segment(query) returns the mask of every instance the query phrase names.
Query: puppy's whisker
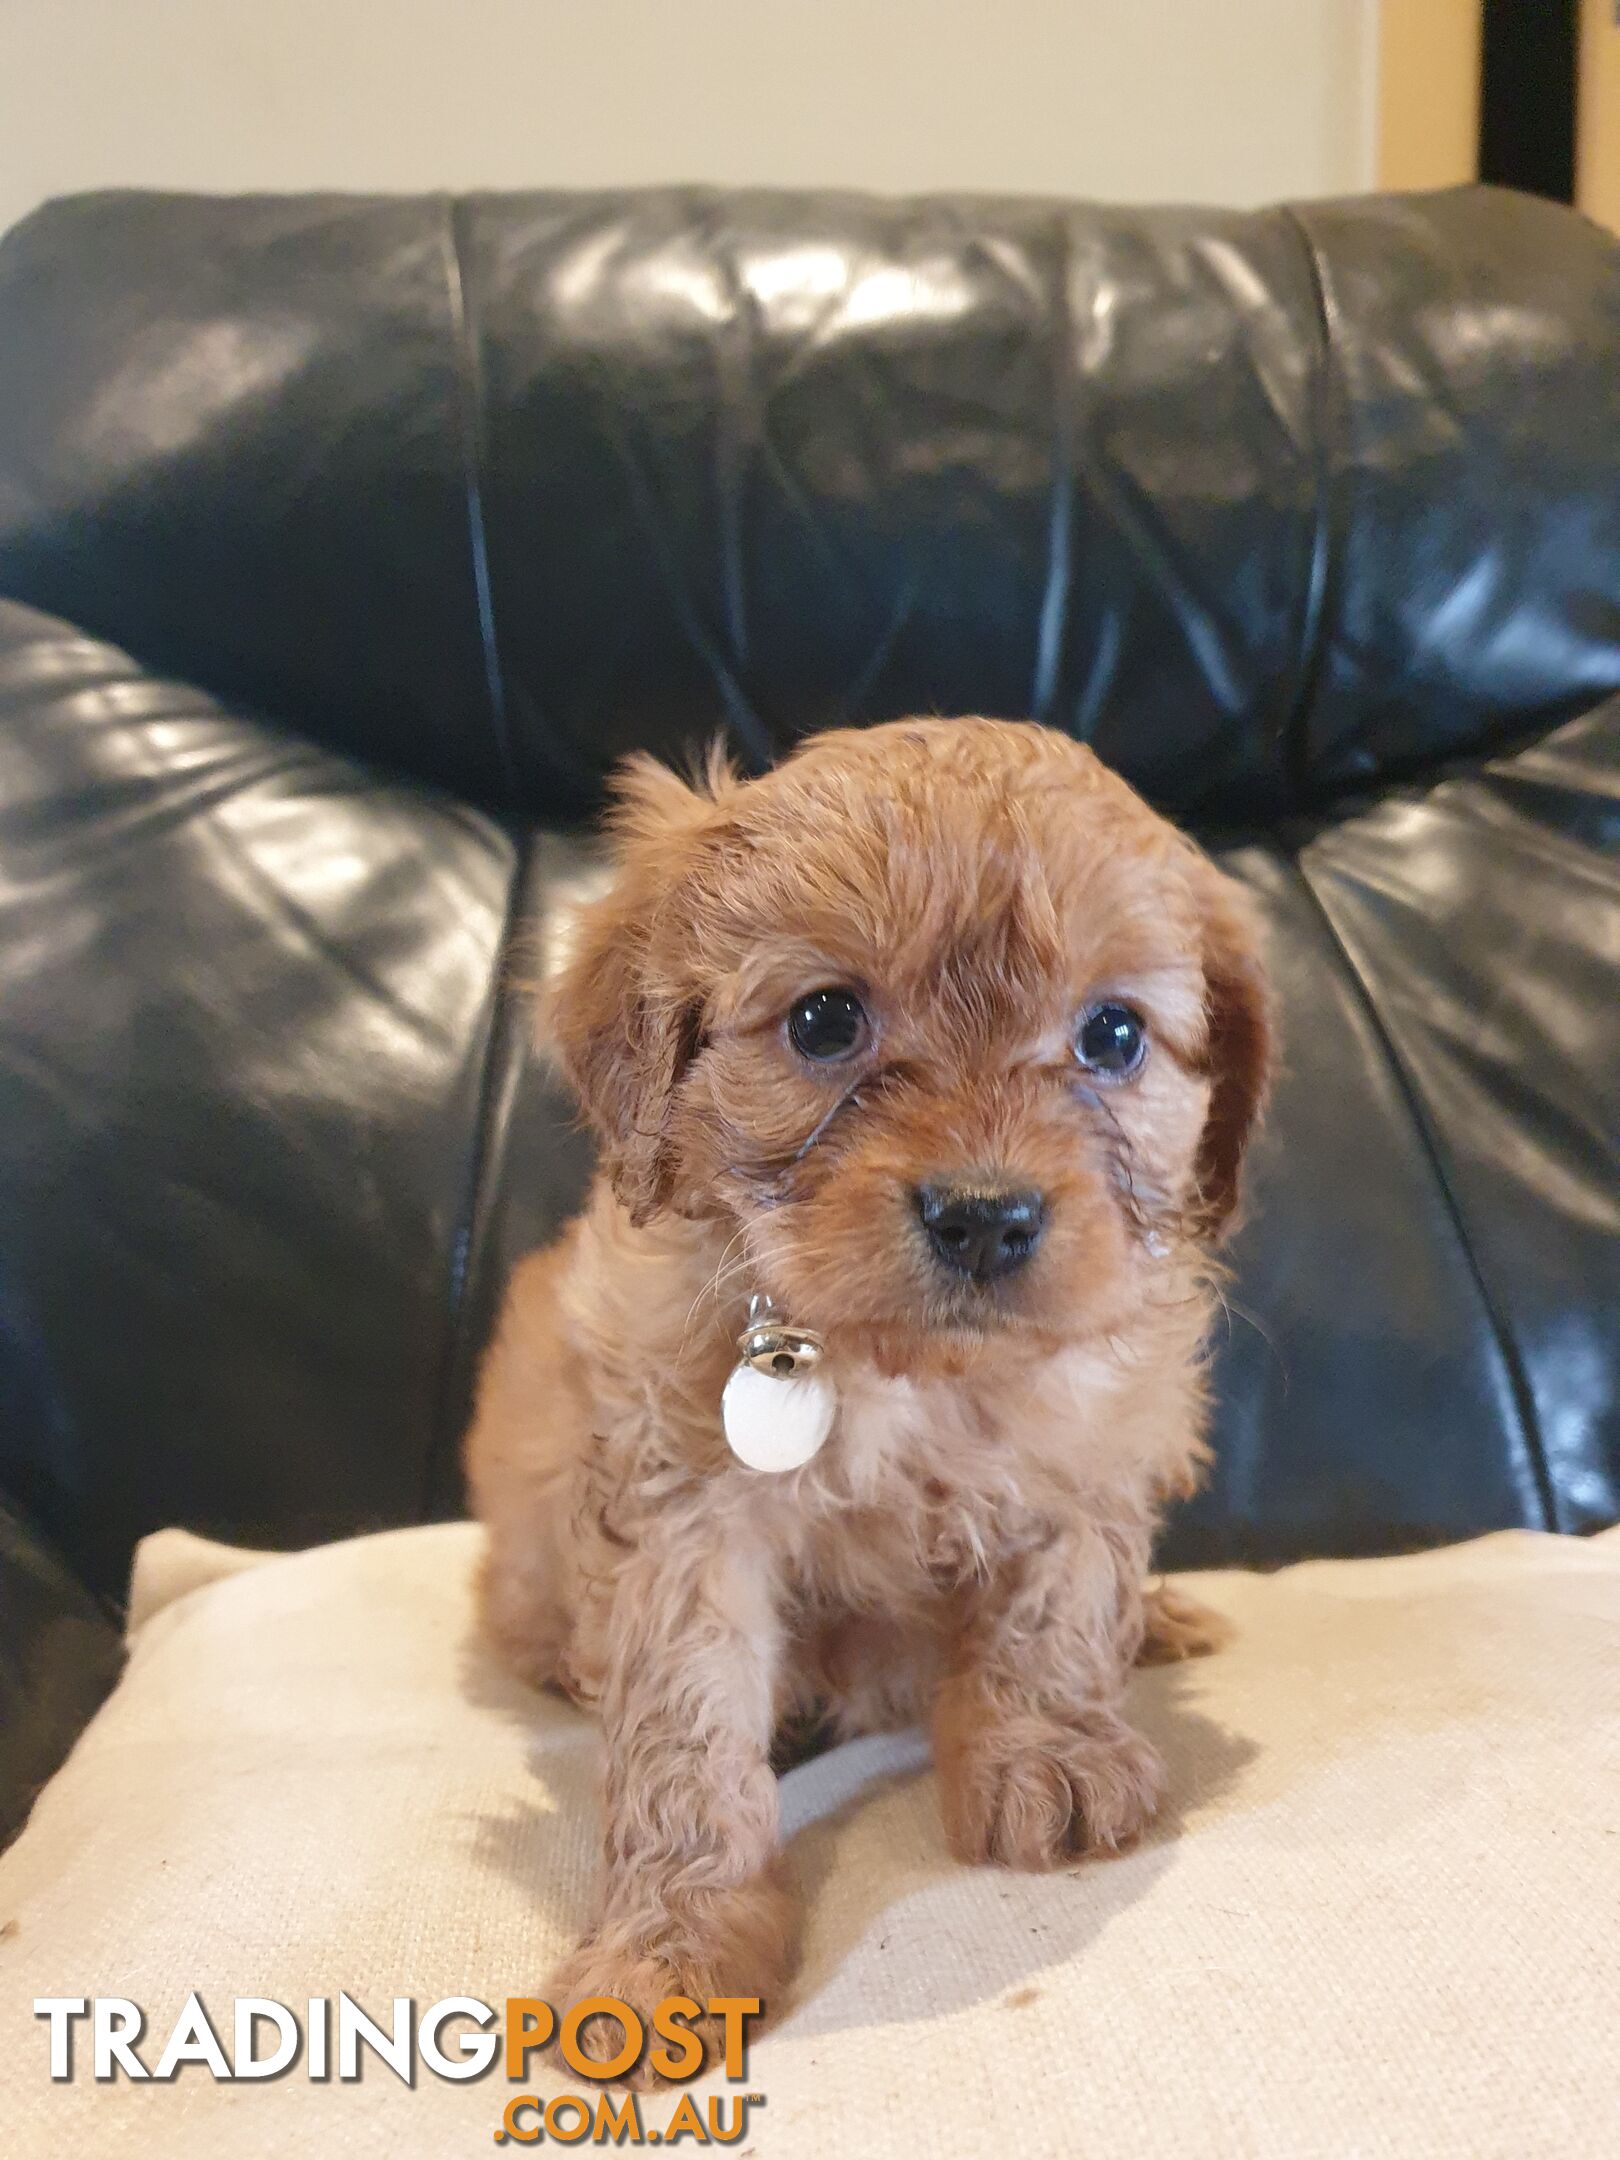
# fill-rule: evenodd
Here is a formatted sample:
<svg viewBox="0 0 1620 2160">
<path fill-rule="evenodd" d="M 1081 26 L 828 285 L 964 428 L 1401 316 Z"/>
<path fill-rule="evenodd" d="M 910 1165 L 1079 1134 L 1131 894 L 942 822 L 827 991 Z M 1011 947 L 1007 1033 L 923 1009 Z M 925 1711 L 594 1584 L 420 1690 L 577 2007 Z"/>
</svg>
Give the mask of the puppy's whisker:
<svg viewBox="0 0 1620 2160">
<path fill-rule="evenodd" d="M 803 1161 L 838 1116 L 847 1108 L 858 1104 L 860 1088 L 858 1084 L 846 1092 L 817 1122 L 791 1158 L 794 1165 Z"/>
<path fill-rule="evenodd" d="M 701 1294 L 700 1301 L 718 1302 L 731 1283 L 742 1278 L 749 1270 L 750 1262 L 745 1254 L 733 1260 L 723 1256 Z"/>
<path fill-rule="evenodd" d="M 1228 1294 L 1217 1281 L 1211 1280 L 1209 1287 L 1227 1324 L 1227 1335 L 1230 1340 L 1233 1320 L 1242 1320 L 1263 1341 L 1275 1362 L 1286 1394 L 1289 1384 L 1289 1375 L 1286 1361 L 1276 1341 L 1255 1314 Z"/>
<path fill-rule="evenodd" d="M 704 1283 L 691 1302 L 684 1320 L 679 1355 L 683 1357 L 689 1345 L 693 1323 L 700 1307 L 706 1302 L 718 1303 L 728 1278 L 743 1272 L 747 1265 L 746 1258 L 732 1263 L 730 1256 L 735 1247 L 746 1240 L 748 1232 L 745 1226 L 739 1228 L 728 1241 L 712 1275 Z"/>
</svg>

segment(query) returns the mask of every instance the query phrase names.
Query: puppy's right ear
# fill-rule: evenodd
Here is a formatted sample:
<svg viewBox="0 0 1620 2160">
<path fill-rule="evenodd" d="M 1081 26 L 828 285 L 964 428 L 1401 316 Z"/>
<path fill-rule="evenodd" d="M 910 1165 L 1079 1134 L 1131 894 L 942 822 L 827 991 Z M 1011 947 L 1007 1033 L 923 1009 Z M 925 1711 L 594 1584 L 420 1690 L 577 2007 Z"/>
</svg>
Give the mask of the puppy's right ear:
<svg viewBox="0 0 1620 2160">
<path fill-rule="evenodd" d="M 670 1202 L 675 1173 L 669 1130 L 672 1098 L 700 1045 L 703 1014 L 692 977 L 677 974 L 659 929 L 691 864 L 694 841 L 710 820 L 714 803 L 650 757 L 638 753 L 618 770 L 609 822 L 617 841 L 615 878 L 607 891 L 580 911 L 562 964 L 541 999 L 542 1027 L 599 1140 L 603 1168 L 634 1223 L 643 1224 Z M 711 759 L 710 788 L 727 784 L 731 776 Z"/>
</svg>

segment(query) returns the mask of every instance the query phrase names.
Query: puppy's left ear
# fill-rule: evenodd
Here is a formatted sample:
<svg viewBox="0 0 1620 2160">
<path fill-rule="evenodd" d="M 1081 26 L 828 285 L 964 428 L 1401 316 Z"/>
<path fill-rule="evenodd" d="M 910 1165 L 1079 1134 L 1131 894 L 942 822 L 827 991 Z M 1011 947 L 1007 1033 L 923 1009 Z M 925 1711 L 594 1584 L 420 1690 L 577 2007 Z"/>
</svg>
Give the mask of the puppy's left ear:
<svg viewBox="0 0 1620 2160">
<path fill-rule="evenodd" d="M 1233 1227 L 1239 1209 L 1241 1164 L 1251 1135 L 1268 1097 L 1276 1063 L 1273 1002 L 1263 966 L 1264 940 L 1257 912 L 1242 887 L 1201 857 L 1197 879 L 1201 910 L 1207 1034 L 1206 1065 L 1212 1096 L 1196 1159 L 1197 1205 L 1203 1234 L 1217 1239 Z"/>
</svg>

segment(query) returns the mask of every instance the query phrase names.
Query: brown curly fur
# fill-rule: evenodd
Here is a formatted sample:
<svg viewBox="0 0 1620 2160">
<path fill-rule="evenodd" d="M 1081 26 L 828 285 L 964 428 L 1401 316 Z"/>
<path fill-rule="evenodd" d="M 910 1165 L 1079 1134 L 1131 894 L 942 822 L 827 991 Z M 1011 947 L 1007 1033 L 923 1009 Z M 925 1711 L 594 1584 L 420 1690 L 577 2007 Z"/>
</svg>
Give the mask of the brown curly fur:
<svg viewBox="0 0 1620 2160">
<path fill-rule="evenodd" d="M 771 1737 L 781 1721 L 818 1703 L 845 1734 L 932 1716 L 948 1840 L 960 1857 L 1042 1869 L 1126 1846 L 1153 1816 L 1163 1771 L 1121 1710 L 1130 1662 L 1209 1647 L 1197 1608 L 1143 1586 L 1159 1504 L 1194 1483 L 1201 1462 L 1212 1245 L 1235 1208 L 1240 1157 L 1267 1084 L 1270 1030 L 1255 927 L 1240 891 L 1085 749 L 1035 726 L 956 719 L 817 736 L 769 776 L 743 783 L 716 760 L 700 786 L 633 759 L 618 783 L 616 881 L 585 913 L 548 1000 L 548 1026 L 602 1146 L 589 1206 L 553 1247 L 520 1265 L 484 1373 L 466 1456 L 473 1501 L 489 1532 L 483 1607 L 492 1634 L 519 1671 L 599 1708 L 607 1738 L 605 1887 L 596 1929 L 553 1984 L 559 1998 L 760 1995 L 773 2007 L 792 1969 L 795 1914 L 780 1862 Z M 825 1336 L 841 1412 L 824 1450 L 798 1473 L 760 1476 L 727 1454 L 717 1408 L 753 1292 Z M 962 1171 L 1000 1174 L 1046 1195 L 1049 1228 L 1032 1261 L 988 1291 L 947 1273 L 931 1256 L 910 1197 L 921 1180 Z M 814 1067 L 791 1049 L 783 1018 L 798 998 L 829 983 L 859 990 L 876 1039 L 854 1066 Z M 1145 1015 L 1150 1051 L 1135 1079 L 1098 1085 L 1072 1055 L 1077 1010 L 1107 992 Z"/>
</svg>

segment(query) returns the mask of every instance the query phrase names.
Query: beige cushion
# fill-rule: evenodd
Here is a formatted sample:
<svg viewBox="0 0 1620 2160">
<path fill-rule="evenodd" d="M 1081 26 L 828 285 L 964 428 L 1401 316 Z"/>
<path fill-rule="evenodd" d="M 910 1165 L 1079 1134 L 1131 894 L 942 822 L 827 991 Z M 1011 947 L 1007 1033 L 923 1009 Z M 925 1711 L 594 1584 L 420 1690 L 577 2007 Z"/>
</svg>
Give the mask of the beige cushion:
<svg viewBox="0 0 1620 2160">
<path fill-rule="evenodd" d="M 1620 2150 L 1620 1535 L 1577 1543 L 1515 1532 L 1428 1556 L 1193 1579 L 1240 1631 L 1219 1658 L 1138 1676 L 1136 1711 L 1171 1763 L 1171 1813 L 1135 1855 L 1052 1879 L 964 1869 L 946 1858 L 921 1743 L 905 1737 L 852 1744 L 787 1776 L 784 1805 L 810 1916 L 797 2008 L 753 2050 L 748 2087 L 765 2095 L 742 2144 L 760 2155 L 1277 2155 L 1561 2156 Z M 390 1534 L 256 1564 L 170 1533 L 142 1551 L 131 1667 L 0 1866 L 0 2140 L 7 2154 L 301 2155 L 440 2160 L 487 2151 L 510 2090 L 499 2074 L 458 2085 L 419 2071 L 412 2091 L 374 2062 L 360 2083 L 216 2083 L 194 2066 L 169 2084 L 51 2084 L 33 1997 L 123 1995 L 141 2004 L 161 2043 L 191 1988 L 226 2030 L 234 1998 L 352 1994 L 379 2017 L 394 1997 L 534 1995 L 584 1922 L 595 1859 L 597 1734 L 582 1715 L 499 1676 L 468 1637 L 472 1529 L 450 1525 Z M 548 2093 L 581 2083 L 555 2070 L 529 2081 Z"/>
</svg>

